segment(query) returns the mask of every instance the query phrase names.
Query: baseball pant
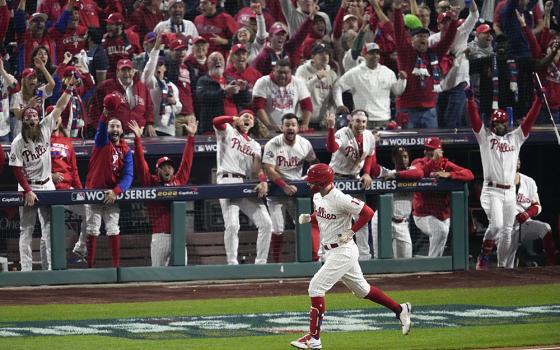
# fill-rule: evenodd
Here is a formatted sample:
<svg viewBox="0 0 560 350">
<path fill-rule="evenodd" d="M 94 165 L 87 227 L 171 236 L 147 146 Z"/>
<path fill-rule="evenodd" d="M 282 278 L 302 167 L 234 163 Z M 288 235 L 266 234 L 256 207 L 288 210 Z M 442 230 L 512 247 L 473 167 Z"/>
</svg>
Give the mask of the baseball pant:
<svg viewBox="0 0 560 350">
<path fill-rule="evenodd" d="M 295 213 L 295 208 L 294 199 L 290 197 L 268 197 L 267 200 L 268 207 L 272 224 L 272 230 L 274 234 L 281 235 L 284 231 L 284 225 L 285 221 L 284 216 L 284 212 L 287 212 L 293 220 Z"/>
<path fill-rule="evenodd" d="M 238 253 L 239 240 L 238 235 L 240 227 L 239 218 L 239 209 L 251 219 L 257 228 L 258 232 L 256 248 L 256 255 L 255 264 L 265 264 L 267 263 L 272 231 L 272 222 L 267 209 L 263 202 L 258 198 L 239 198 L 237 199 L 219 199 L 224 221 L 225 230 L 224 235 L 224 244 L 226 252 L 227 263 L 231 265 L 237 265 L 238 261 L 237 257 Z M 243 178 L 232 178 L 219 176 L 217 180 L 217 184 L 230 183 L 243 183 Z"/>
<path fill-rule="evenodd" d="M 515 220 L 516 210 L 516 197 L 514 189 L 503 189 L 491 187 L 484 185 L 482 190 L 480 199 L 481 205 L 485 212 L 488 218 L 489 224 L 484 236 L 484 240 L 502 240 L 501 246 L 497 248 L 498 263 L 498 267 L 506 267 L 501 264 L 507 261 L 505 257 L 509 256 L 513 243 L 517 244 L 517 241 L 513 242 L 512 236 L 513 224 Z"/>
<path fill-rule="evenodd" d="M 408 218 L 400 223 L 392 222 L 392 236 L 393 258 L 412 258 L 412 243 L 410 235 Z M 374 258 L 379 258 L 378 249 L 378 217 L 376 212 L 373 217 L 371 221 L 372 226 L 374 251 Z"/>
<path fill-rule="evenodd" d="M 171 234 L 167 233 L 155 233 L 152 235 L 151 246 L 151 266 L 155 267 L 160 266 L 169 266 L 171 254 L 171 246 L 172 238 Z M 185 246 L 185 267 L 187 264 L 187 249 Z"/>
<path fill-rule="evenodd" d="M 32 238 L 37 216 L 38 214 L 41 227 L 41 238 L 40 249 L 42 270 L 51 270 L 51 236 L 50 207 L 46 206 L 38 206 L 37 203 L 31 207 L 19 207 L 20 223 L 20 231 L 19 246 L 21 269 L 23 271 L 32 271 L 33 258 L 32 253 Z M 43 185 L 29 185 L 34 192 L 45 190 L 56 190 L 52 180 Z"/>
<path fill-rule="evenodd" d="M 118 204 L 85 204 L 86 222 L 86 231 L 88 235 L 99 236 L 102 220 L 105 224 L 105 228 L 107 236 L 118 235 L 120 231 L 119 223 L 120 211 Z"/>
<path fill-rule="evenodd" d="M 542 239 L 547 233 L 551 231 L 551 226 L 547 223 L 536 220 L 529 220 L 520 225 L 516 222 L 513 227 L 512 234 L 512 243 L 509 249 L 506 252 L 505 248 L 501 248 L 502 240 L 498 237 L 497 244 L 497 250 L 505 252 L 500 257 L 501 261 L 498 261 L 499 266 L 510 268 L 515 268 L 515 258 L 518 247 L 520 243 Z"/>
<path fill-rule="evenodd" d="M 324 255 L 324 263 L 317 273 L 315 274 L 310 283 L 308 291 L 310 297 L 323 297 L 340 279 L 358 298 L 364 298 L 369 292 L 371 287 L 364 277 L 359 262 L 359 251 L 357 246 L 352 239 L 350 242 L 333 249 L 326 251 Z"/>
<path fill-rule="evenodd" d="M 369 225 L 367 224 L 363 226 L 356 232 L 355 237 L 356 243 L 358 247 L 359 253 L 359 260 L 370 260 L 372 256 L 371 253 L 371 249 L 369 243 Z M 365 202 L 366 200 L 365 195 L 356 195 L 356 198 L 361 200 Z M 358 220 L 359 214 L 352 217 L 354 221 Z"/>
<path fill-rule="evenodd" d="M 81 251 L 87 251 L 86 245 L 87 235 L 87 224 L 85 210 L 85 205 L 66 205 L 65 209 L 81 217 L 80 230 L 78 240 L 75 245 L 74 249 Z"/>
<path fill-rule="evenodd" d="M 443 255 L 450 227 L 450 219 L 443 220 L 443 221 L 433 216 L 413 216 L 416 226 L 425 234 L 429 237 L 429 249 L 428 256 L 433 257 L 438 257 Z"/>
</svg>

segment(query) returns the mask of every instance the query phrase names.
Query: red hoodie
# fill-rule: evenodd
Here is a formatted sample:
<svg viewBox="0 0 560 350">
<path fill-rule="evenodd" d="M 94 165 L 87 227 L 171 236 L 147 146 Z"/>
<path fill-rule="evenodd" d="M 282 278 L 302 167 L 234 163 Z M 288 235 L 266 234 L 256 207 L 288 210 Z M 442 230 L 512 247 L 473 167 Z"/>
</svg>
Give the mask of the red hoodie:
<svg viewBox="0 0 560 350">
<path fill-rule="evenodd" d="M 52 173 L 61 173 L 64 179 L 55 185 L 57 190 L 80 189 L 83 187 L 79 177 L 75 153 L 71 141 L 71 139 L 66 137 L 61 134 L 57 135 L 53 133 L 51 136 L 51 155 Z"/>
</svg>

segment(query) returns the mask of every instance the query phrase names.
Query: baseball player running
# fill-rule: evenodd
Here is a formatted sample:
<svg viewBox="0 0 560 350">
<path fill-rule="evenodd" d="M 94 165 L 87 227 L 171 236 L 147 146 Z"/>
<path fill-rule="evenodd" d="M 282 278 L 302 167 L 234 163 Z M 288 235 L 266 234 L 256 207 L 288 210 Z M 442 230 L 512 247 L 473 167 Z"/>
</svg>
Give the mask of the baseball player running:
<svg viewBox="0 0 560 350">
<path fill-rule="evenodd" d="M 12 141 L 9 163 L 18 182 L 18 191 L 24 191 L 24 206 L 19 208 L 20 220 L 20 235 L 19 246 L 22 271 L 32 271 L 32 254 L 31 241 L 38 213 L 41 226 L 41 253 L 42 269 L 51 271 L 50 207 L 39 207 L 35 205 L 38 200 L 35 191 L 54 190 L 55 186 L 51 178 L 51 134 L 59 122 L 60 117 L 70 98 L 76 80 L 72 77 L 67 88 L 57 102 L 52 112 L 39 122 L 39 113 L 34 107 L 26 107 L 23 111 L 22 132 Z"/>
<path fill-rule="evenodd" d="M 313 220 L 317 220 L 320 231 L 321 244 L 326 252 L 324 256 L 324 263 L 311 280 L 308 290 L 311 299 L 310 320 L 310 332 L 297 340 L 291 342 L 292 346 L 301 349 L 321 349 L 320 329 L 324 313 L 326 309 L 325 295 L 340 279 L 356 296 L 373 301 L 390 309 L 396 314 L 396 318 L 400 320 L 403 334 L 408 335 L 411 325 L 411 304 L 407 302 L 400 305 L 386 295 L 379 289 L 371 285 L 365 280 L 358 261 L 359 255 L 358 248 L 352 239 L 356 232 L 372 218 L 373 210 L 362 201 L 345 194 L 333 186 L 334 170 L 326 164 L 320 163 L 313 165 L 309 168 L 305 179 L 313 195 L 314 210 L 313 214 L 302 214 L 299 218 L 299 224 L 307 223 Z M 358 218 L 352 225 L 352 217 Z"/>
<path fill-rule="evenodd" d="M 520 126 L 509 132 L 507 126 L 508 118 L 506 112 L 502 110 L 495 110 L 492 115 L 490 128 L 484 127 L 471 91 L 466 91 L 469 96 L 468 112 L 473 131 L 479 144 L 483 169 L 484 182 L 480 198 L 481 205 L 488 217 L 489 225 L 485 233 L 480 254 L 477 259 L 476 270 L 484 270 L 488 268 L 489 258 L 498 237 L 502 242 L 498 251 L 498 267 L 504 267 L 505 260 L 503 257 L 507 255 L 514 243 L 512 239 L 512 231 L 516 213 L 516 198 L 514 181 L 516 172 L 516 164 L 522 144 L 525 142 L 534 123 L 539 114 L 542 104 L 542 91 L 537 91 L 538 96 Z"/>
<path fill-rule="evenodd" d="M 134 132 L 135 136 L 134 162 L 138 179 L 141 185 L 149 187 L 170 186 L 183 186 L 187 184 L 190 176 L 192 165 L 194 150 L 194 136 L 197 130 L 198 123 L 183 124 L 183 126 L 188 135 L 187 140 L 180 165 L 176 174 L 171 159 L 166 156 L 159 158 L 156 164 L 156 169 L 157 175 L 152 175 L 145 159 L 141 139 L 142 129 L 135 120 L 128 123 L 129 128 Z M 151 258 L 152 266 L 168 266 L 170 261 L 171 253 L 170 216 L 170 204 L 165 202 L 147 202 L 149 216 L 153 232 L 151 243 Z"/>
<path fill-rule="evenodd" d="M 520 160 L 517 161 L 517 172 L 514 180 L 516 192 L 516 212 L 515 221 L 513 225 L 512 240 L 512 244 L 510 250 L 501 249 L 502 240 L 498 238 L 497 243 L 498 251 L 504 251 L 503 260 L 501 266 L 512 268 L 515 266 L 515 257 L 519 243 L 541 239 L 543 240 L 543 246 L 547 259 L 547 264 L 552 265 L 556 265 L 557 258 L 560 254 L 557 250 L 551 230 L 551 226 L 547 223 L 531 219 L 541 213 L 541 207 L 535 181 L 530 177 L 519 172 L 521 164 Z"/>
<path fill-rule="evenodd" d="M 260 198 L 266 197 L 268 190 L 267 180 L 262 170 L 261 161 L 261 148 L 260 144 L 248 136 L 248 132 L 254 125 L 255 114 L 250 110 L 244 110 L 237 116 L 223 116 L 214 118 L 213 123 L 217 138 L 217 184 L 241 183 L 248 179 L 253 173 L 258 173 L 259 183 L 254 188 L 259 198 L 219 199 L 225 226 L 224 239 L 228 265 L 238 265 L 237 253 L 239 242 L 238 236 L 239 228 L 239 209 L 252 219 L 258 230 L 255 264 L 267 264 L 272 228 L 272 222 L 266 207 Z"/>
<path fill-rule="evenodd" d="M 425 234 L 429 237 L 429 249 L 428 256 L 433 257 L 443 256 L 450 226 L 450 197 L 449 193 L 428 192 L 415 192 L 413 196 L 413 216 L 416 226 Z M 438 137 L 427 138 L 424 144 L 424 157 L 416 159 L 412 162 L 412 166 L 422 168 L 423 170 L 423 177 L 429 177 L 441 179 L 449 178 L 454 180 L 467 181 L 472 181 L 474 177 L 473 173 L 468 169 L 458 166 L 443 156 L 443 151 L 441 142 Z"/>
<path fill-rule="evenodd" d="M 375 137 L 370 131 L 366 129 L 368 118 L 366 111 L 357 109 L 351 113 L 352 118 L 348 127 L 344 127 L 335 132 L 335 116 L 329 112 L 326 118 L 326 123 L 328 128 L 327 145 L 327 151 L 332 154 L 330 165 L 334 171 L 336 179 L 359 179 L 364 188 L 370 188 L 372 181 L 370 174 L 370 170 L 375 159 Z M 356 235 L 356 240 L 360 254 L 360 260 L 367 260 L 371 259 L 369 240 L 368 226 L 364 225 Z M 360 178 L 360 171 L 364 174 Z"/>
<path fill-rule="evenodd" d="M 103 204 L 87 204 L 86 209 L 87 233 L 88 267 L 93 268 L 95 264 L 97 238 L 100 234 L 100 227 L 103 219 L 112 254 L 112 267 L 120 267 L 120 228 L 118 224 L 120 213 L 119 205 L 115 203 L 118 196 L 129 188 L 133 179 L 133 162 L 132 153 L 123 137 L 123 128 L 121 122 L 113 113 L 122 102 L 122 98 L 119 94 L 113 93 L 105 96 L 103 103 L 104 109 L 100 118 L 95 137 L 95 145 L 89 163 L 89 169 L 86 184 L 86 189 L 104 189 L 106 196 Z"/>
<path fill-rule="evenodd" d="M 305 138 L 298 135 L 299 127 L 297 115 L 290 113 L 283 116 L 281 120 L 281 126 L 282 134 L 271 139 L 265 144 L 263 160 L 263 167 L 267 177 L 283 190 L 287 197 L 268 197 L 267 200 L 273 227 L 272 238 L 272 254 L 274 262 L 280 262 L 280 258 L 282 254 L 282 246 L 284 226 L 284 220 L 283 211 L 286 210 L 293 219 L 294 215 L 294 201 L 291 197 L 298 191 L 294 185 L 290 185 L 287 181 L 302 180 L 303 164 L 304 161 L 313 164 L 318 162 L 317 158 L 310 142 Z"/>
</svg>

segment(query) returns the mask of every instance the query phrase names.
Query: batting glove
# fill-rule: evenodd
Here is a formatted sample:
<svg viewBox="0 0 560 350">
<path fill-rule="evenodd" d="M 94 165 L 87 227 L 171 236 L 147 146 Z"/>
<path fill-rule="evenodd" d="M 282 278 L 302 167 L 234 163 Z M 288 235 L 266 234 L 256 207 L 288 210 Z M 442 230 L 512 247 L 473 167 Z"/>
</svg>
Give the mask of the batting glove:
<svg viewBox="0 0 560 350">
<path fill-rule="evenodd" d="M 299 224 L 305 224 L 310 222 L 311 220 L 311 215 L 309 214 L 300 214 L 300 215 L 298 219 Z"/>
<path fill-rule="evenodd" d="M 344 244 L 350 241 L 353 237 L 355 233 L 350 229 L 340 234 L 338 234 L 338 243 L 340 244 Z"/>
<path fill-rule="evenodd" d="M 527 221 L 530 217 L 528 213 L 526 212 L 522 212 L 516 215 L 516 220 L 520 223 L 518 224 L 522 224 Z"/>
</svg>

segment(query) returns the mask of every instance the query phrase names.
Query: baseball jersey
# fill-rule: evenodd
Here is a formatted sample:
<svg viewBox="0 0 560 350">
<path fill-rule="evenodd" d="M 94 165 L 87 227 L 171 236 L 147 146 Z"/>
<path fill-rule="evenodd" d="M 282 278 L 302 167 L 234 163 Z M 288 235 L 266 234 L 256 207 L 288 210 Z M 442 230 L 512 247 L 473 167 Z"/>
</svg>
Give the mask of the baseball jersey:
<svg viewBox="0 0 560 350">
<path fill-rule="evenodd" d="M 520 173 L 520 182 L 517 191 L 516 201 L 517 205 L 516 207 L 517 213 L 521 213 L 526 211 L 530 207 L 535 204 L 539 204 L 540 202 L 537 190 L 537 186 L 534 180 L 528 176 Z"/>
<path fill-rule="evenodd" d="M 9 162 L 9 166 L 22 167 L 28 180 L 35 181 L 42 181 L 51 177 L 51 167 L 50 140 L 52 131 L 56 126 L 52 113 L 48 115 L 39 123 L 42 137 L 41 141 L 35 142 L 31 141 L 25 142 L 21 133 L 15 138 L 11 145 L 11 149 Z M 20 191 L 22 190 L 20 185 L 18 185 Z"/>
<path fill-rule="evenodd" d="M 363 167 L 367 156 L 373 156 L 375 153 L 375 138 L 369 130 L 365 130 L 362 134 L 362 148 L 360 149 L 355 135 L 350 127 L 344 127 L 335 132 L 335 140 L 339 147 L 337 151 L 332 154 L 330 166 L 337 174 L 348 175 L 358 175 L 360 171 Z"/>
<path fill-rule="evenodd" d="M 519 156 L 520 148 L 527 138 L 523 133 L 521 126 L 503 136 L 499 136 L 492 132 L 487 127 L 482 127 L 479 132 L 474 133 L 479 144 L 483 168 L 483 173 L 484 181 L 491 182 L 496 184 L 513 185 L 516 172 L 517 161 Z"/>
<path fill-rule="evenodd" d="M 258 97 L 262 98 L 266 100 L 266 105 L 265 109 L 274 125 L 281 125 L 281 120 L 282 116 L 288 113 L 296 113 L 296 107 L 299 101 L 310 97 L 310 94 L 306 86 L 304 81 L 296 77 L 292 77 L 290 82 L 285 86 L 279 86 L 273 80 L 272 74 L 259 78 L 253 88 L 253 98 Z"/>
<path fill-rule="evenodd" d="M 296 137 L 293 145 L 287 144 L 284 139 L 284 135 L 278 135 L 271 139 L 265 144 L 263 160 L 262 161 L 263 163 L 273 165 L 278 173 L 286 180 L 302 180 L 303 162 L 304 160 L 309 162 L 317 158 L 311 144 L 306 138 L 296 135 Z"/>
<path fill-rule="evenodd" d="M 321 245 L 337 243 L 339 234 L 352 228 L 352 216 L 359 215 L 365 203 L 349 195 L 343 193 L 338 189 L 333 187 L 327 195 L 323 196 L 319 193 L 316 193 L 313 198 L 313 202 L 320 231 Z"/>
<path fill-rule="evenodd" d="M 256 160 L 260 161 L 261 155 L 261 148 L 260 144 L 251 138 L 241 133 L 235 128 L 228 123 L 225 123 L 225 130 L 220 130 L 214 127 L 216 133 L 218 146 L 217 153 L 217 174 L 232 173 L 250 176 L 251 174 L 253 163 Z"/>
</svg>

